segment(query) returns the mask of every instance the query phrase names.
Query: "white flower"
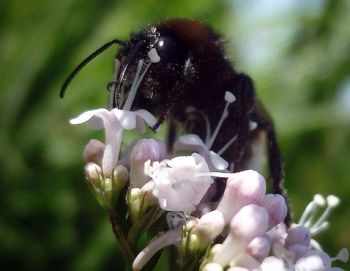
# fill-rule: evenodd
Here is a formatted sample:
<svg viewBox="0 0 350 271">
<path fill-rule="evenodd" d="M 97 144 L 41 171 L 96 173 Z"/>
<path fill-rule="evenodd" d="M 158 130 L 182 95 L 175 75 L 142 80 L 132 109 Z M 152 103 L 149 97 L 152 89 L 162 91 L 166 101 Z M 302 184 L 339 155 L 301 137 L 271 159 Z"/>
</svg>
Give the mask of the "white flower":
<svg viewBox="0 0 350 271">
<path fill-rule="evenodd" d="M 221 171 L 227 169 L 230 164 L 220 156 L 223 153 L 227 150 L 236 139 L 236 137 L 234 137 L 227 142 L 217 153 L 211 150 L 211 148 L 219 132 L 224 120 L 226 119 L 229 113 L 228 108 L 230 104 L 236 101 L 235 96 L 230 92 L 226 90 L 224 100 L 225 98 L 226 103 L 220 119 L 216 127 L 215 131 L 211 134 L 211 129 L 210 124 L 206 116 L 203 114 L 206 122 L 207 132 L 206 138 L 204 142 L 200 137 L 194 134 L 188 134 L 182 135 L 175 141 L 174 146 L 174 150 L 177 151 L 190 150 L 188 151 L 196 152 L 203 156 L 206 160 L 211 170 L 217 170 Z"/>
<path fill-rule="evenodd" d="M 284 261 L 281 259 L 274 256 L 270 256 L 270 257 L 265 258 L 261 265 L 261 270 L 264 271 L 270 271 L 275 270 L 282 271 L 286 271 L 290 270 L 290 269 L 286 267 Z"/>
<path fill-rule="evenodd" d="M 268 229 L 272 229 L 275 226 L 283 222 L 287 214 L 288 208 L 285 201 L 284 197 L 278 194 L 266 194 L 262 202 L 262 206 L 268 211 L 269 217 L 269 225 Z"/>
<path fill-rule="evenodd" d="M 247 170 L 240 172 L 227 174 L 228 178 L 225 190 L 222 198 L 217 208 L 224 216 L 226 222 L 229 222 L 234 215 L 244 206 L 249 204 L 254 203 L 260 204 L 263 199 L 265 195 L 266 189 L 266 183 L 263 177 L 258 173 L 252 170 Z"/>
<path fill-rule="evenodd" d="M 210 175 L 208 166 L 204 158 L 198 154 L 195 153 L 190 156 L 182 156 L 174 158 L 170 160 L 165 160 L 160 163 L 154 163 L 150 166 L 145 165 L 145 172 L 149 174 L 152 179 L 153 185 L 152 193 L 159 200 L 160 208 L 170 211 L 181 211 L 190 212 L 196 209 L 196 207 L 206 192 L 213 181 Z"/>
<path fill-rule="evenodd" d="M 234 266 L 239 257 L 244 254 L 248 244 L 255 238 L 265 233 L 267 229 L 268 225 L 268 214 L 265 208 L 252 204 L 243 207 L 239 211 L 232 219 L 230 223 L 230 232 L 224 241 L 215 252 L 213 259 L 213 261 L 220 264 L 224 267 L 230 263 Z"/>
<path fill-rule="evenodd" d="M 180 136 L 177 140 L 174 145 L 174 149 L 178 151 L 185 150 L 189 150 L 193 152 L 196 152 L 205 157 L 210 169 L 219 170 L 226 170 L 229 165 L 227 161 L 223 159 L 223 158 L 213 151 L 209 150 L 207 146 L 205 144 L 200 137 L 194 134 L 187 134 Z"/>
<path fill-rule="evenodd" d="M 70 123 L 74 125 L 87 122 L 92 129 L 105 129 L 105 146 L 102 159 L 102 169 L 105 176 L 111 176 L 113 169 L 117 166 L 119 155 L 123 131 L 125 129 L 129 130 L 132 129 L 136 129 L 140 132 L 144 130 L 145 122 L 150 126 L 155 125 L 156 119 L 152 114 L 144 110 L 131 111 L 116 109 L 116 108 L 109 111 L 106 109 L 100 108 L 102 109 L 89 110 L 70 120 Z"/>
<path fill-rule="evenodd" d="M 201 216 L 194 228 L 196 233 L 200 236 L 203 241 L 207 241 L 207 243 L 211 242 L 212 241 L 223 231 L 225 224 L 224 216 L 223 215 L 220 211 L 216 210 L 214 210 Z"/>
<path fill-rule="evenodd" d="M 265 235 L 256 237 L 248 244 L 246 252 L 247 253 L 256 259 L 260 261 L 267 257 L 270 251 L 271 245 L 271 239 L 266 233 Z"/>
</svg>

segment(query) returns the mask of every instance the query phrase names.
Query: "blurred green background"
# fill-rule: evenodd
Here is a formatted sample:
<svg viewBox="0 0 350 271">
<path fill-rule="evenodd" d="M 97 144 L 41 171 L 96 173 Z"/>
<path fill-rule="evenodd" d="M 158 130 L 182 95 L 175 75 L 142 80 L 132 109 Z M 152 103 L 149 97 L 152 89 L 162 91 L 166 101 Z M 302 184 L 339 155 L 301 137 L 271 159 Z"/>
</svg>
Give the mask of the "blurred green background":
<svg viewBox="0 0 350 271">
<path fill-rule="evenodd" d="M 228 54 L 238 70 L 249 74 L 254 78 L 258 94 L 274 118 L 285 162 L 286 178 L 285 183 L 297 218 L 315 193 L 339 195 L 343 203 L 330 218 L 331 228 L 317 238 L 332 257 L 343 247 L 350 247 L 350 71 L 350 1 L 312 1 L 292 0 L 232 1 L 214 0 L 192 1 L 167 1 L 145 0 L 141 1 L 77 0 L 46 1 L 42 0 L 1 0 L 0 5 L 0 142 L 1 173 L 0 192 L 0 270 L 120 270 L 122 260 L 104 212 L 90 195 L 84 181 L 82 172 L 83 164 L 81 155 L 84 144 L 94 135 L 87 127 L 69 127 L 68 120 L 85 109 L 107 106 L 106 84 L 112 78 L 113 60 L 116 50 L 110 49 L 85 68 L 73 82 L 64 100 L 58 99 L 59 89 L 66 76 L 84 57 L 104 43 L 114 38 L 127 39 L 130 32 L 137 30 L 147 23 L 174 16 L 184 16 L 203 20 L 211 25 L 228 39 Z"/>
</svg>

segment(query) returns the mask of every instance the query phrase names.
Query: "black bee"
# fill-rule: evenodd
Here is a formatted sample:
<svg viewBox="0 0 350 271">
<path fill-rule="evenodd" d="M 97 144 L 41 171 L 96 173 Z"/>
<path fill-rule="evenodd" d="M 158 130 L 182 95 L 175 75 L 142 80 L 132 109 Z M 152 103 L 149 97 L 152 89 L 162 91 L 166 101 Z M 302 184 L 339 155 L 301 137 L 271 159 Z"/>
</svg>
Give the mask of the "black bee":
<svg viewBox="0 0 350 271">
<path fill-rule="evenodd" d="M 154 131 L 166 118 L 169 122 L 169 147 L 171 147 L 179 126 L 187 133 L 194 133 L 204 139 L 208 125 L 214 128 L 219 121 L 225 105 L 223 98 L 227 90 L 231 92 L 237 100 L 228 107 L 229 112 L 212 147 L 213 151 L 218 151 L 228 142 L 233 143 L 222 153 L 222 157 L 231 163 L 233 171 L 239 171 L 249 168 L 258 154 L 262 142 L 266 143 L 267 147 L 269 170 L 274 193 L 285 195 L 282 185 L 283 173 L 282 161 L 272 121 L 255 95 L 254 86 L 251 78 L 247 75 L 237 72 L 226 57 L 224 49 L 224 39 L 214 32 L 211 28 L 196 20 L 177 18 L 162 21 L 157 24 L 147 26 L 139 32 L 131 34 L 131 38 L 127 41 L 113 40 L 100 48 L 82 62 L 67 79 L 61 90 L 62 98 L 66 88 L 78 71 L 97 55 L 114 44 L 120 45 L 116 58 L 116 67 L 115 80 L 108 85 L 111 92 L 110 106 L 122 108 L 136 73 L 141 69 L 143 76 L 133 103 L 133 109 L 140 108 L 146 109 L 158 117 L 158 123 L 153 127 Z M 290 223 L 291 218 L 289 213 L 285 222 Z"/>
</svg>

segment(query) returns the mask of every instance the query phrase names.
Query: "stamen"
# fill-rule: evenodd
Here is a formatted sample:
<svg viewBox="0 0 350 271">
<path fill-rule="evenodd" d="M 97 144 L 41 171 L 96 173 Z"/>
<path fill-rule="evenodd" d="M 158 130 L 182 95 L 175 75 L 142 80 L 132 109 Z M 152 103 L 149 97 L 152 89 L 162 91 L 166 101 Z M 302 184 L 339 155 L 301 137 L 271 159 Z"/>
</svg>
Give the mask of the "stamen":
<svg viewBox="0 0 350 271">
<path fill-rule="evenodd" d="M 227 111 L 229 105 L 235 101 L 235 96 L 230 92 L 226 91 L 225 96 L 226 104 L 221 117 L 214 132 L 210 138 L 208 143 L 206 144 L 209 150 L 211 148 L 220 129 L 224 120 L 226 119 L 229 113 L 228 110 Z"/>
<path fill-rule="evenodd" d="M 134 80 L 132 84 L 131 89 L 128 96 L 123 108 L 123 110 L 130 110 L 132 103 L 136 94 L 137 90 L 136 86 L 141 72 L 144 61 L 142 60 L 140 60 L 138 64 L 137 70 L 135 75 Z"/>
<path fill-rule="evenodd" d="M 206 131 L 205 144 L 207 145 L 208 142 L 210 138 L 211 130 L 210 123 L 208 118 L 206 114 L 201 111 L 199 111 L 199 112 L 203 118 L 205 122 L 206 127 Z"/>
<path fill-rule="evenodd" d="M 315 249 L 319 251 L 323 251 L 323 250 L 321 246 L 315 239 L 311 239 L 310 242 L 310 247 Z"/>
<path fill-rule="evenodd" d="M 321 216 L 314 224 L 310 230 L 313 230 L 313 228 L 317 228 L 321 226 L 328 218 L 331 212 L 340 202 L 339 198 L 336 197 L 332 195 L 331 195 L 327 197 L 327 204 L 328 204 L 326 209 Z"/>
<path fill-rule="evenodd" d="M 253 121 L 249 121 L 249 130 L 252 131 L 256 129 L 258 125 L 257 122 Z"/>
<path fill-rule="evenodd" d="M 347 248 L 342 248 L 335 257 L 331 258 L 332 261 L 338 260 L 344 263 L 346 263 L 349 259 L 349 253 Z"/>
<path fill-rule="evenodd" d="M 310 228 L 310 232 L 312 236 L 314 236 L 328 229 L 329 227 L 329 223 L 328 221 L 324 221 L 323 223 L 322 221 L 322 224 L 316 227 L 312 226 L 314 227 Z"/>
<path fill-rule="evenodd" d="M 151 61 L 145 68 L 143 72 L 139 78 L 139 79 L 136 85 L 136 88 L 137 90 L 140 85 L 143 79 L 143 78 L 147 72 L 152 63 Z"/>
<path fill-rule="evenodd" d="M 237 138 L 237 135 L 235 136 L 228 141 L 217 153 L 217 154 L 221 156 L 232 144 Z"/>
<path fill-rule="evenodd" d="M 312 218 L 314 217 L 315 213 L 319 206 L 322 206 L 325 201 L 324 200 L 323 196 L 319 194 L 316 194 L 313 199 L 314 200 L 310 202 L 305 209 L 298 223 L 298 224 L 306 226 L 311 223 Z"/>
<path fill-rule="evenodd" d="M 123 110 L 130 110 L 134 99 L 136 95 L 137 90 L 141 83 L 143 78 L 148 70 L 152 63 L 151 61 L 149 64 L 148 63 L 141 75 L 140 77 L 140 73 L 142 70 L 144 62 L 143 60 L 140 60 L 138 66 L 132 86 L 127 99 L 124 105 Z"/>
</svg>

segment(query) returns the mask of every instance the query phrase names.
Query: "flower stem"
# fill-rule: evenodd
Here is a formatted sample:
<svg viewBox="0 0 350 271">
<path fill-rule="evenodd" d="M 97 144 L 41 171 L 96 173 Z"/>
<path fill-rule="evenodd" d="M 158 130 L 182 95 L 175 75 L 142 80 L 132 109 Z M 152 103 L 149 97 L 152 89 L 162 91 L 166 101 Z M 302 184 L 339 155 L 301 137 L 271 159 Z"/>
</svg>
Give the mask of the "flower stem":
<svg viewBox="0 0 350 271">
<path fill-rule="evenodd" d="M 109 219 L 111 223 L 113 232 L 118 242 L 123 255 L 126 262 L 126 266 L 127 266 L 125 270 L 129 270 L 135 257 L 134 253 L 131 248 L 131 247 L 122 230 L 119 225 L 121 224 L 119 222 L 120 220 L 117 214 L 113 212 L 109 212 Z"/>
</svg>

